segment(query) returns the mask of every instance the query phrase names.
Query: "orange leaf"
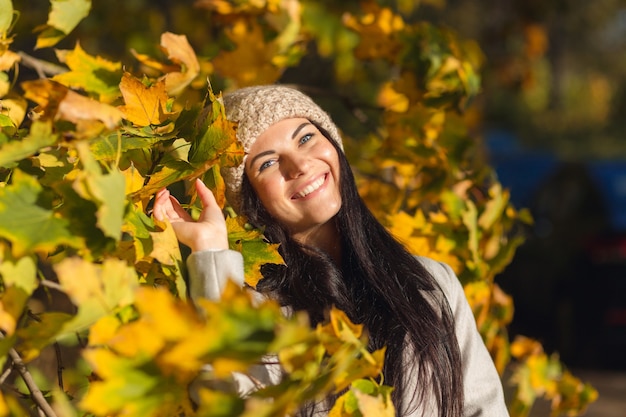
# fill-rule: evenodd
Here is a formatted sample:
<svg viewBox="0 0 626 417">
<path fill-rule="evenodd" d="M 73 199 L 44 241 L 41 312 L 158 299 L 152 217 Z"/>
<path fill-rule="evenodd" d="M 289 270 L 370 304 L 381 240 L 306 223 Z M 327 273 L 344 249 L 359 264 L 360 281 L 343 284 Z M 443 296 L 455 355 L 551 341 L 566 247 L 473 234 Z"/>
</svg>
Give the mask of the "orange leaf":
<svg viewBox="0 0 626 417">
<path fill-rule="evenodd" d="M 166 90 L 165 82 L 161 80 L 156 82 L 151 86 L 146 86 L 139 80 L 128 73 L 124 73 L 123 77 L 120 84 L 120 89 L 124 98 L 125 106 L 120 106 L 120 110 L 124 113 L 126 119 L 139 126 L 159 125 L 165 121 L 170 114 L 167 110 L 167 104 L 168 96 Z"/>
<path fill-rule="evenodd" d="M 186 36 L 167 32 L 161 35 L 161 47 L 168 53 L 168 57 L 172 62 L 183 65 L 183 70 L 169 73 L 165 75 L 165 84 L 168 94 L 175 95 L 179 93 L 197 76 L 200 71 L 200 66 L 198 60 L 194 51 L 188 42 Z"/>
<path fill-rule="evenodd" d="M 114 129 L 120 121 L 122 117 L 122 113 L 116 108 L 81 95 L 71 90 L 58 82 L 42 79 L 43 80 L 27 81 L 22 84 L 27 98 L 37 103 L 43 111 L 45 116 L 49 117 L 55 120 L 61 119 L 76 123 L 96 120 L 101 122 L 109 129 Z"/>
</svg>

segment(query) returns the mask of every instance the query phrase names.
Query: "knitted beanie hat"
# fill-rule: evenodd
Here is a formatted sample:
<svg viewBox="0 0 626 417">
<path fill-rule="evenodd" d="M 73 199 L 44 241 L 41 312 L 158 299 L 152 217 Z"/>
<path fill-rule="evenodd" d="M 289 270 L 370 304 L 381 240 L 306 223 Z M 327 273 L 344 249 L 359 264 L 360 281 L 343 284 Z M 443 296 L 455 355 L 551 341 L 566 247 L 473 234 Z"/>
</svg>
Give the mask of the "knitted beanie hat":
<svg viewBox="0 0 626 417">
<path fill-rule="evenodd" d="M 243 178 L 245 160 L 250 149 L 258 137 L 273 124 L 282 120 L 290 118 L 305 118 L 324 129 L 335 142 L 343 149 L 342 140 L 337 128 L 328 114 L 319 107 L 310 97 L 295 89 L 284 86 L 274 85 L 263 85 L 243 88 L 224 95 L 223 99 L 227 120 L 238 123 L 236 132 L 237 138 L 242 144 L 244 149 L 244 158 L 241 165 L 231 168 L 222 168 L 221 173 L 224 178 L 226 187 L 226 197 L 237 213 L 241 211 L 241 186 Z"/>
</svg>

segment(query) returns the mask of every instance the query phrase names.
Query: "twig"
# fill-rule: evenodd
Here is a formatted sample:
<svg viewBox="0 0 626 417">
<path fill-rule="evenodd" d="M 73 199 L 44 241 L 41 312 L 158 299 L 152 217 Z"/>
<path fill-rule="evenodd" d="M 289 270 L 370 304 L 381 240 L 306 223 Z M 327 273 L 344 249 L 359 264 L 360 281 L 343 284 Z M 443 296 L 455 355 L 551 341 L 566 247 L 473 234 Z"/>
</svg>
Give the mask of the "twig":
<svg viewBox="0 0 626 417">
<path fill-rule="evenodd" d="M 12 367 L 8 365 L 7 370 L 6 368 L 4 372 L 0 377 L 0 385 L 4 384 L 4 383 L 12 371 Z"/>
<path fill-rule="evenodd" d="M 57 358 L 57 372 L 58 384 L 61 390 L 64 391 L 63 375 L 64 367 L 62 356 L 62 354 L 59 343 L 54 343 L 54 346 Z"/>
<path fill-rule="evenodd" d="M 57 283 L 49 280 L 43 279 L 40 282 L 43 286 L 61 291 L 64 291 L 63 287 Z"/>
<path fill-rule="evenodd" d="M 57 417 L 56 414 L 50 405 L 46 400 L 42 392 L 39 388 L 19 355 L 15 349 L 11 348 L 9 354 L 15 366 L 25 383 L 31 393 L 31 397 L 43 414 L 47 417 Z"/>
<path fill-rule="evenodd" d="M 47 75 L 55 75 L 63 73 L 69 71 L 65 67 L 49 62 L 38 59 L 25 53 L 26 52 L 19 51 L 18 54 L 21 58 L 22 64 L 26 66 L 35 70 L 40 78 L 46 78 Z"/>
</svg>

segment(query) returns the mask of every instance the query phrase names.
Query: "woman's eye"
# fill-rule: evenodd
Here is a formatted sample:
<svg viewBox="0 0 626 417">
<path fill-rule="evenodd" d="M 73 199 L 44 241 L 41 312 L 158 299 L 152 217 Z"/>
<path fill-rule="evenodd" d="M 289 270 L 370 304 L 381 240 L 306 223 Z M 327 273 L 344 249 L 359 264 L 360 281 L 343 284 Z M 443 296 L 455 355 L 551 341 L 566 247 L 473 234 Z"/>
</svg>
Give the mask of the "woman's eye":
<svg viewBox="0 0 626 417">
<path fill-rule="evenodd" d="M 259 172 L 260 172 L 274 164 L 274 160 L 270 160 L 263 162 L 259 167 Z"/>
<path fill-rule="evenodd" d="M 301 137 L 300 141 L 298 142 L 301 144 L 303 144 L 309 141 L 313 136 L 313 134 L 312 133 L 308 133 Z"/>
</svg>

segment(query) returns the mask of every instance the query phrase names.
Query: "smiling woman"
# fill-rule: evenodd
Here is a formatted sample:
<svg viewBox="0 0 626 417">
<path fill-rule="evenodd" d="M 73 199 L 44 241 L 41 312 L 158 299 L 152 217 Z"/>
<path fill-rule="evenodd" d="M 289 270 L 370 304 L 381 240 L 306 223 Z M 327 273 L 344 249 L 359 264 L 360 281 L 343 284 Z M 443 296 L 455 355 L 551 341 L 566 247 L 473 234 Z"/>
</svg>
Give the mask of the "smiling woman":
<svg viewBox="0 0 626 417">
<path fill-rule="evenodd" d="M 353 175 L 342 149 L 342 140 L 331 118 L 308 97 L 296 90 L 280 86 L 258 86 L 238 90 L 223 97 L 227 118 L 238 123 L 237 136 L 247 154 L 239 167 L 223 169 L 229 203 L 255 226 L 262 228 L 268 241 L 279 244 L 285 267 L 265 268 L 263 278 L 254 290 L 281 303 L 289 311 L 307 311 L 312 327 L 326 320 L 329 309 L 336 307 L 344 311 L 353 322 L 363 324 L 368 331 L 370 351 L 386 348 L 382 380 L 395 388 L 392 397 L 398 416 L 479 417 L 508 416 L 499 377 L 480 336 L 459 281 L 448 266 L 407 252 L 374 217 L 358 194 Z M 223 215 L 210 190 L 198 180 L 196 187 L 204 208 L 198 221 L 194 221 L 166 190 L 158 192 L 153 215 L 170 221 L 179 240 L 193 251 L 188 259 L 191 298 L 219 298 L 225 281 L 233 278 L 243 285 L 242 254 L 228 249 L 226 228 Z M 339 394 L 333 394 L 301 409 L 298 415 L 326 415 Z M 268 363 L 265 373 L 253 384 L 240 381 L 239 390 L 242 395 L 259 382 L 271 384 L 280 382 L 280 372 Z"/>
<path fill-rule="evenodd" d="M 331 221 L 341 208 L 341 196 L 339 190 L 339 166 L 338 153 L 332 145 L 315 126 L 306 119 L 300 118 L 288 118 L 275 123 L 262 133 L 250 148 L 248 161 L 245 165 L 246 177 L 263 205 L 272 217 L 288 230 L 292 237 L 303 244 L 320 248 L 328 249 L 326 239 L 336 243 L 337 230 Z"/>
</svg>

